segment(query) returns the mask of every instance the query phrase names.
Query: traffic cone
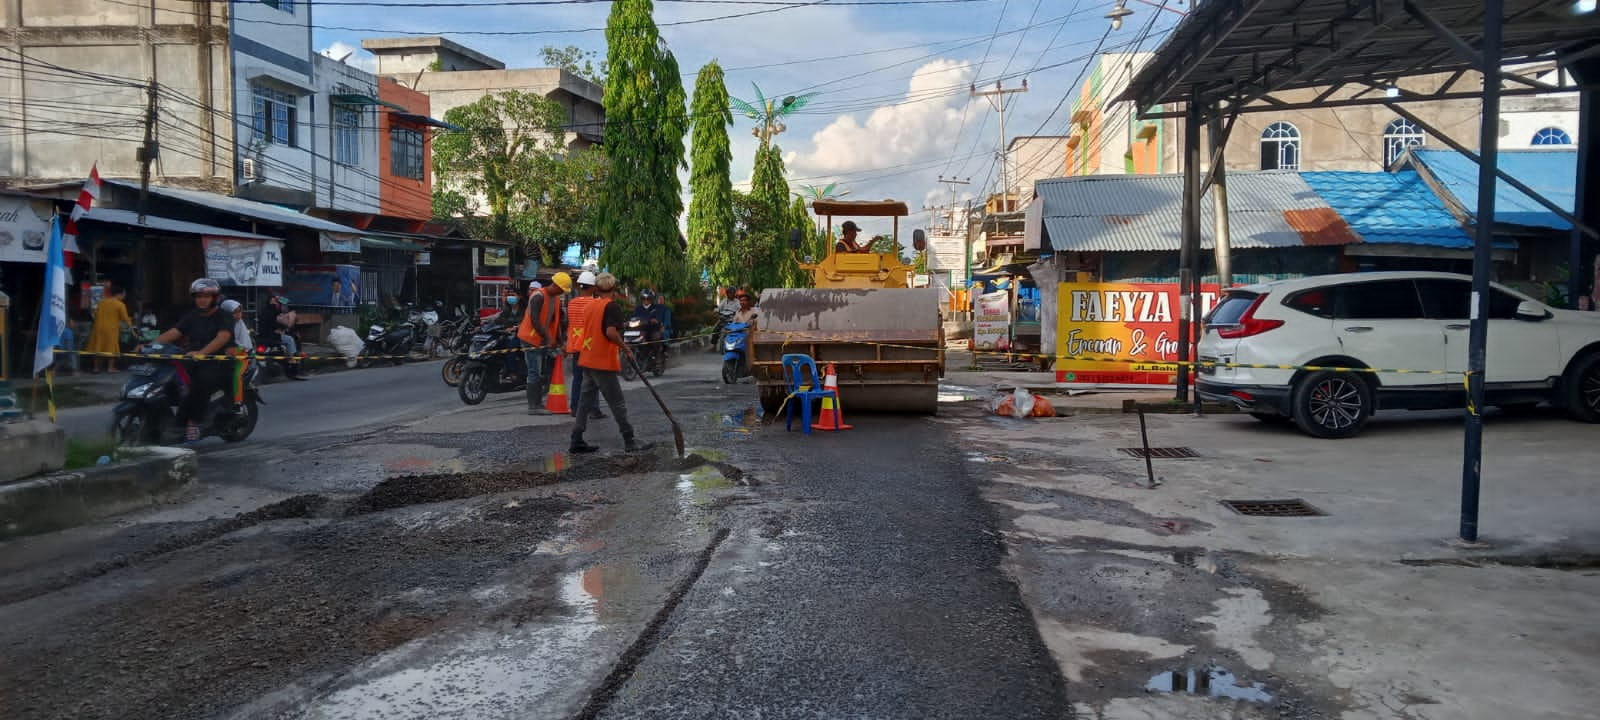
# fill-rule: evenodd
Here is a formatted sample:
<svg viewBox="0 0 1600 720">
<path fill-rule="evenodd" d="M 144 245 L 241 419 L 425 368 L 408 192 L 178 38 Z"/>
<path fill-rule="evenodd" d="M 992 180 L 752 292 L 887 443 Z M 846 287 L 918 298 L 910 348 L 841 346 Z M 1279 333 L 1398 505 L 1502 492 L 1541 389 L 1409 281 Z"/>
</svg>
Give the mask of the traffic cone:
<svg viewBox="0 0 1600 720">
<path fill-rule="evenodd" d="M 842 398 L 836 409 L 833 397 L 824 397 L 821 402 L 821 410 L 817 421 L 811 427 L 815 430 L 823 430 L 827 431 L 852 429 L 853 426 L 844 423 L 842 415 Z M 836 397 L 838 393 L 837 378 L 834 365 L 829 363 L 826 370 L 823 390 L 833 390 Z"/>
<path fill-rule="evenodd" d="M 549 390 L 546 397 L 545 408 L 553 414 L 566 415 L 571 412 L 568 401 L 564 378 L 564 365 L 563 358 L 557 356 L 554 362 L 554 368 L 551 375 Z"/>
</svg>

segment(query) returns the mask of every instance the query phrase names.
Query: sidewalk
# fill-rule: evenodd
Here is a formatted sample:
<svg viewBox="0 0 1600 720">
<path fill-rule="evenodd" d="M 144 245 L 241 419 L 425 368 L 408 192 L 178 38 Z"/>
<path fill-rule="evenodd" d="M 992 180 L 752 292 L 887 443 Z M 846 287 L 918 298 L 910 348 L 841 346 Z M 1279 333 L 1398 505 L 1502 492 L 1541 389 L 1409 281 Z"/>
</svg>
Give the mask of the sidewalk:
<svg viewBox="0 0 1600 720">
<path fill-rule="evenodd" d="M 971 352 L 946 350 L 945 376 L 941 381 L 941 393 L 950 396 L 986 400 L 991 397 L 1012 392 L 1017 387 L 1048 397 L 1054 408 L 1067 414 L 1122 413 L 1128 400 L 1143 405 L 1169 404 L 1175 395 L 1171 388 L 1144 390 L 1109 389 L 1097 390 L 1068 389 L 1057 386 L 1053 372 L 1035 372 L 992 370 L 972 370 L 973 362 Z"/>
</svg>

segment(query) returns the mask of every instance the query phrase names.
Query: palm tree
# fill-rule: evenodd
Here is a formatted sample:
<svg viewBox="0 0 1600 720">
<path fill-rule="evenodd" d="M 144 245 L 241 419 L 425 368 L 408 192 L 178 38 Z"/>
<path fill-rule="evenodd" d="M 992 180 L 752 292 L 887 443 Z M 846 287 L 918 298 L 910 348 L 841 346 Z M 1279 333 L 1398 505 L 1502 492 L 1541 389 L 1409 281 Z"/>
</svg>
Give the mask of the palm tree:
<svg viewBox="0 0 1600 720">
<path fill-rule="evenodd" d="M 838 183 L 834 182 L 825 186 L 801 185 L 803 192 L 794 192 L 793 194 L 810 201 L 838 199 L 850 194 L 849 190 L 840 189 Z"/>
<path fill-rule="evenodd" d="M 786 127 L 782 119 L 804 107 L 817 93 L 809 93 L 787 96 L 779 100 L 765 98 L 758 85 L 753 84 L 757 101 L 753 104 L 736 98 L 730 98 L 734 109 L 750 119 L 758 121 L 758 126 L 752 129 L 752 134 L 760 140 L 764 147 L 772 137 L 785 131 Z"/>
</svg>

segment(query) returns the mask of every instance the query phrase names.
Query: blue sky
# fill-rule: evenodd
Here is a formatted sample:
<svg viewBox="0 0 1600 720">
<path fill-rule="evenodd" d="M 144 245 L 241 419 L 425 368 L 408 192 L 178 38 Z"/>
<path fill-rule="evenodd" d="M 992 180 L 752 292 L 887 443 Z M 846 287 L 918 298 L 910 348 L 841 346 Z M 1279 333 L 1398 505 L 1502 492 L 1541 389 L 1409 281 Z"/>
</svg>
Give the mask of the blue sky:
<svg viewBox="0 0 1600 720">
<path fill-rule="evenodd" d="M 999 133 L 995 115 L 984 100 L 969 98 L 967 88 L 972 81 L 992 87 L 997 78 L 1014 88 L 1025 75 L 1031 91 L 1011 97 L 1006 119 L 1008 135 L 1066 133 L 1067 110 L 1044 122 L 1068 92 L 1107 29 L 1112 0 L 980 0 L 973 2 L 895 6 L 785 6 L 657 1 L 655 17 L 684 74 L 685 89 L 691 95 L 694 72 L 715 57 L 727 71 L 729 91 L 737 98 L 752 99 L 752 81 L 770 97 L 810 91 L 820 92 L 776 140 L 785 152 L 791 187 L 837 181 L 856 199 L 899 198 L 909 203 L 915 216 L 912 227 L 926 227 L 928 215 L 917 212 L 925 205 L 948 201 L 948 189 L 936 182 L 940 175 L 972 178 L 971 195 L 987 180 L 993 189 Z M 603 31 L 564 32 L 604 26 L 610 2 L 514 7 L 398 8 L 402 0 L 380 7 L 315 4 L 316 45 L 339 57 L 369 36 L 443 35 L 505 62 L 508 67 L 538 67 L 541 45 L 574 46 L 605 53 Z M 735 183 L 747 182 L 755 146 L 750 122 L 738 117 L 732 131 Z M 1136 14 L 1105 39 L 1105 50 L 1132 44 L 1157 8 L 1133 3 Z M 1176 15 L 1163 12 L 1141 48 L 1151 51 Z M 762 14 L 679 25 L 669 24 L 764 10 Z M 541 33 L 515 36 L 469 34 L 474 31 Z M 364 62 L 360 51 L 349 62 Z"/>
</svg>

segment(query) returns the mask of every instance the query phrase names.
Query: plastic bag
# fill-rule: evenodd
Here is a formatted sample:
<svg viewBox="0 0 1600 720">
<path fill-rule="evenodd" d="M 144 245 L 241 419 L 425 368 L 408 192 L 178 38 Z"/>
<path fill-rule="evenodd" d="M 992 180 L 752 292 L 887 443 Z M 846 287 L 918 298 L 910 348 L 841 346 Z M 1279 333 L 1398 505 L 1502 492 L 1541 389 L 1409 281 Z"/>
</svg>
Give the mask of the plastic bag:
<svg viewBox="0 0 1600 720">
<path fill-rule="evenodd" d="M 1034 401 L 1032 410 L 1028 417 L 1056 417 L 1057 413 L 1050 402 L 1041 396 L 1036 395 L 1032 397 Z"/>
<path fill-rule="evenodd" d="M 1009 394 L 1002 396 L 991 402 L 991 407 L 997 415 L 1011 417 L 1029 417 L 1035 406 L 1037 397 L 1019 387 Z"/>
<path fill-rule="evenodd" d="M 329 332 L 329 341 L 339 353 L 346 358 L 347 366 L 353 368 L 357 363 L 356 359 L 364 346 L 364 343 L 355 331 L 342 325 L 333 327 Z"/>
</svg>

